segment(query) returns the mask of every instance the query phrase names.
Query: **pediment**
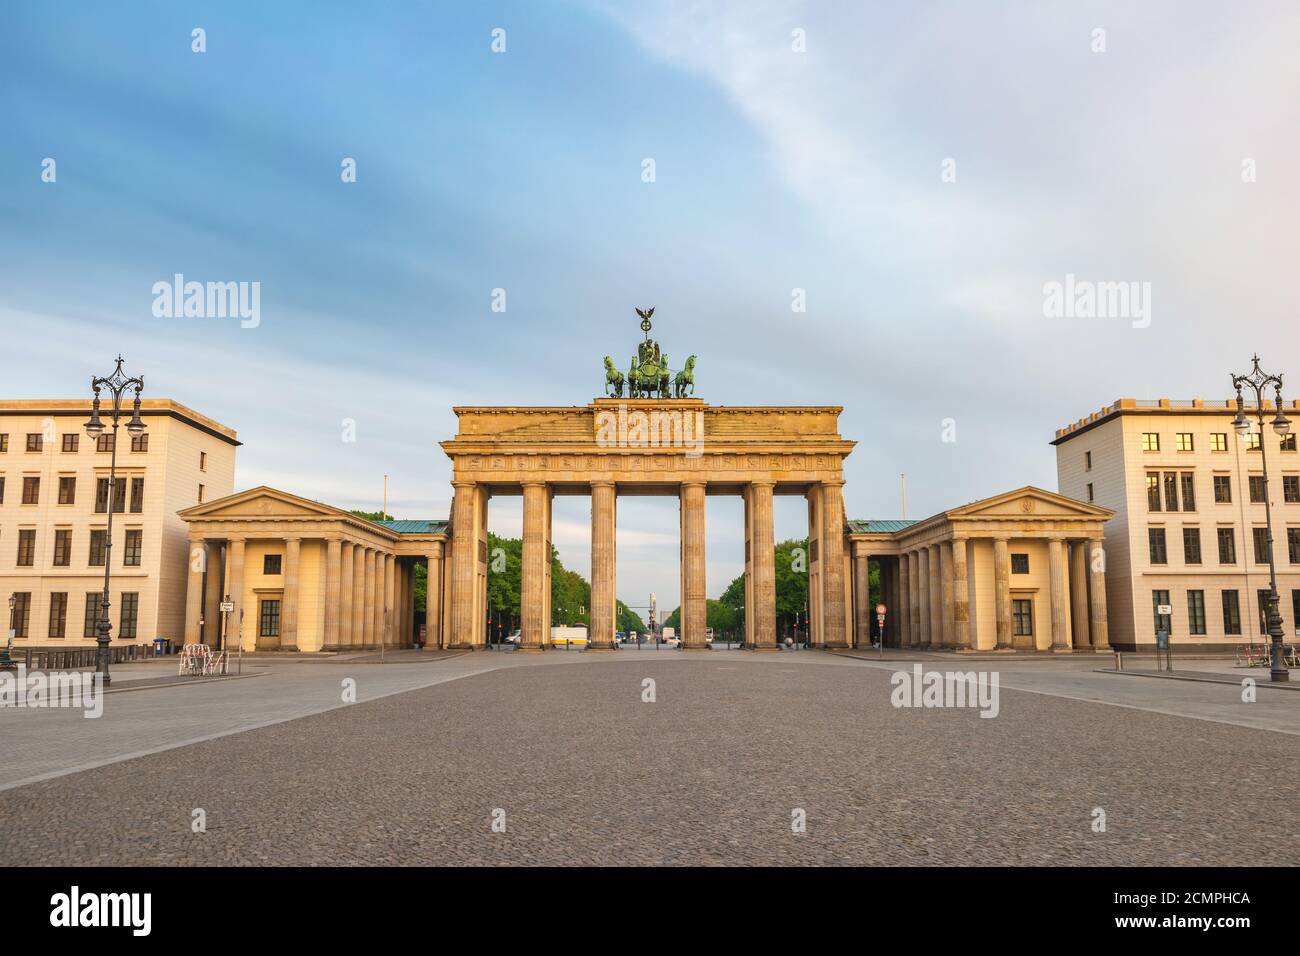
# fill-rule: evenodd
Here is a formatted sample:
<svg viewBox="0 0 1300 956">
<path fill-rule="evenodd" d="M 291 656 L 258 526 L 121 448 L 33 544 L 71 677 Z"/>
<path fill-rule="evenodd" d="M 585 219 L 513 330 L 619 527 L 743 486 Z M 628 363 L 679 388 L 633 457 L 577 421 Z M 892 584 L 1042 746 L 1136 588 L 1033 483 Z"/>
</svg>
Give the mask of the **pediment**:
<svg viewBox="0 0 1300 956">
<path fill-rule="evenodd" d="M 208 519 L 251 517 L 312 517 L 331 518 L 347 516 L 345 512 L 328 505 L 306 499 L 272 488 L 262 486 L 192 507 L 180 512 L 180 516 L 185 519 L 201 518 Z"/>
<path fill-rule="evenodd" d="M 946 512 L 949 518 L 979 519 L 984 518 L 1013 518 L 1022 520 L 1035 518 L 1056 519 L 1062 518 L 1107 519 L 1113 514 L 1109 510 L 1028 485 L 1027 487 L 971 503 Z"/>
</svg>

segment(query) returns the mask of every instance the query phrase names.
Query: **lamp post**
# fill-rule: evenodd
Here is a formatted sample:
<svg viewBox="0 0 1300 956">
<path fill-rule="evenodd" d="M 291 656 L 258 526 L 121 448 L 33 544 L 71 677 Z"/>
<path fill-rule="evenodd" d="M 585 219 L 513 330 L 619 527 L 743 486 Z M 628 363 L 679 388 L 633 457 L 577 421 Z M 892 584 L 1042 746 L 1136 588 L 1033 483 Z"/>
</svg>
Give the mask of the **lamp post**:
<svg viewBox="0 0 1300 956">
<path fill-rule="evenodd" d="M 1243 386 L 1253 390 L 1255 397 L 1255 412 L 1260 431 L 1260 445 L 1263 480 L 1270 587 L 1267 603 L 1266 624 L 1271 644 L 1271 662 L 1270 677 L 1273 682 L 1285 682 L 1289 680 L 1289 673 L 1283 654 L 1283 633 L 1276 577 L 1267 458 L 1264 437 L 1264 392 L 1271 387 L 1275 390 L 1276 413 L 1271 424 L 1275 433 L 1282 437 L 1289 433 L 1291 424 L 1282 412 L 1282 376 L 1267 374 L 1260 369 L 1259 358 L 1254 355 L 1252 372 L 1245 375 L 1231 375 L 1236 392 L 1237 413 L 1234 420 L 1234 429 L 1243 440 L 1251 432 L 1252 424 L 1246 414 L 1242 391 Z"/>
<path fill-rule="evenodd" d="M 99 619 L 97 625 L 97 670 L 102 676 L 103 684 L 108 685 L 111 681 L 109 670 L 111 625 L 109 620 L 110 600 L 112 532 L 113 513 L 116 502 L 116 481 L 115 468 L 118 431 L 124 393 L 129 389 L 135 389 L 132 416 L 125 426 L 132 438 L 144 433 L 145 425 L 140 419 L 140 395 L 144 386 L 143 377 L 129 377 L 122 371 L 123 359 L 119 354 L 114 371 L 107 377 L 92 377 L 91 385 L 94 395 L 90 420 L 85 425 L 86 434 L 96 440 L 104 433 L 105 425 L 100 419 L 101 391 L 107 391 L 112 399 L 111 414 L 112 436 L 104 556 L 104 581 Z"/>
</svg>

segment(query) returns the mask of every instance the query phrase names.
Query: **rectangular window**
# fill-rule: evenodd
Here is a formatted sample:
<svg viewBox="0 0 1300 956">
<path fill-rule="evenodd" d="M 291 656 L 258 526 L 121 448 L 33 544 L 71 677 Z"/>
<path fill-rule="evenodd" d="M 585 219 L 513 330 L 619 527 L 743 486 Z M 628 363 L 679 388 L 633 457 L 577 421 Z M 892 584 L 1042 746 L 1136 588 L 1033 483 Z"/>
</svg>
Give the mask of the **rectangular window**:
<svg viewBox="0 0 1300 956">
<path fill-rule="evenodd" d="M 1207 633 L 1206 624 L 1204 590 L 1189 590 L 1187 594 L 1188 604 L 1188 634 L 1202 636 Z"/>
<path fill-rule="evenodd" d="M 31 567 L 34 563 L 35 529 L 20 529 L 18 533 L 18 542 L 16 564 L 20 567 Z"/>
<path fill-rule="evenodd" d="M 1283 487 L 1283 493 L 1284 502 L 1289 503 L 1300 503 L 1300 475 L 1285 475 L 1282 477 Z"/>
<path fill-rule="evenodd" d="M 1236 564 L 1235 543 L 1235 534 L 1233 528 L 1219 528 L 1217 532 L 1219 559 L 1219 564 Z"/>
<path fill-rule="evenodd" d="M 1176 433 L 1176 450 L 1180 452 L 1190 452 L 1194 451 L 1193 437 L 1192 433 Z"/>
<path fill-rule="evenodd" d="M 1288 556 L 1290 564 L 1300 564 L 1300 528 L 1294 527 L 1287 527 L 1287 534 Z M 1296 620 L 1300 623 L 1300 617 Z"/>
<path fill-rule="evenodd" d="M 1089 482 L 1086 486 L 1087 494 L 1087 501 L 1091 503 L 1095 501 L 1094 491 L 1094 487 L 1093 483 Z"/>
<path fill-rule="evenodd" d="M 79 447 L 79 435 L 75 433 L 62 434 L 62 451 L 66 453 L 74 453 L 78 451 Z"/>
<path fill-rule="evenodd" d="M 55 592 L 50 595 L 51 601 L 50 606 L 48 635 L 50 639 L 62 639 L 66 637 L 66 622 L 67 600 L 67 592 Z"/>
<path fill-rule="evenodd" d="M 147 432 L 131 437 L 131 452 L 147 452 L 148 446 L 149 436 Z"/>
<path fill-rule="evenodd" d="M 4 499 L 5 481 L 4 476 L 0 476 L 0 504 L 3 504 Z"/>
<path fill-rule="evenodd" d="M 1160 606 L 1170 606 L 1170 595 L 1168 590 L 1152 590 L 1152 602 L 1154 630 L 1171 630 L 1171 620 L 1169 615 L 1163 615 L 1159 613 Z"/>
<path fill-rule="evenodd" d="M 15 600 L 12 612 L 12 625 L 16 639 L 26 639 L 29 635 L 31 598 L 30 592 L 18 592 L 13 594 Z"/>
<path fill-rule="evenodd" d="M 1175 512 L 1179 510 L 1178 503 L 1178 477 L 1176 472 L 1166 472 L 1164 475 L 1164 485 L 1165 511 Z"/>
<path fill-rule="evenodd" d="M 1249 502 L 1254 503 L 1264 503 L 1266 498 L 1265 485 L 1265 479 L 1263 475 L 1250 475 L 1248 478 Z"/>
<path fill-rule="evenodd" d="M 8 433 L 0 433 L 0 453 L 4 453 L 8 451 Z"/>
<path fill-rule="evenodd" d="M 53 565 L 57 567 L 65 567 L 70 566 L 72 529 L 55 529 Z"/>
<path fill-rule="evenodd" d="M 1167 564 L 1166 534 L 1164 528 L 1149 528 L 1149 559 L 1151 564 Z"/>
<path fill-rule="evenodd" d="M 126 531 L 124 544 L 123 567 L 137 567 L 141 565 L 142 529 L 131 529 Z"/>
<path fill-rule="evenodd" d="M 84 638 L 97 638 L 97 625 L 102 602 L 102 594 L 98 592 L 86 592 L 84 612 L 83 633 Z"/>
<path fill-rule="evenodd" d="M 76 480 L 75 476 L 60 476 L 58 490 L 58 504 L 75 504 L 75 494 Z"/>
<path fill-rule="evenodd" d="M 278 637 L 280 625 L 280 599 L 263 599 L 260 603 L 259 626 L 259 636 L 264 637 Z"/>
<path fill-rule="evenodd" d="M 1092 468 L 1092 456 L 1091 451 L 1085 451 L 1085 470 L 1089 472 Z"/>
<path fill-rule="evenodd" d="M 1213 478 L 1214 499 L 1216 503 L 1231 503 L 1232 499 L 1231 490 L 1231 480 L 1229 475 L 1215 475 Z"/>
<path fill-rule="evenodd" d="M 1227 433 L 1214 433 L 1210 435 L 1211 443 L 1211 452 L 1226 452 L 1227 448 Z"/>
<path fill-rule="evenodd" d="M 22 504 L 37 504 L 39 501 L 39 493 L 40 477 L 26 476 L 23 479 L 23 483 Z"/>
<path fill-rule="evenodd" d="M 113 451 L 115 443 L 115 436 L 111 433 L 105 432 L 97 437 L 96 446 L 97 452 L 109 452 Z"/>
<path fill-rule="evenodd" d="M 1196 511 L 1194 485 L 1194 473 L 1190 472 L 1182 472 L 1180 475 L 1180 484 L 1183 501 L 1183 511 Z"/>
<path fill-rule="evenodd" d="M 1269 560 L 1269 550 L 1268 531 L 1267 527 L 1257 527 L 1252 528 L 1254 559 L 1256 563 L 1267 564 Z"/>
<path fill-rule="evenodd" d="M 1200 531 L 1199 527 L 1183 527 L 1184 558 L 1185 564 L 1202 564 L 1202 558 Z"/>
<path fill-rule="evenodd" d="M 123 592 L 120 596 L 120 613 L 118 639 L 133 639 L 137 637 L 138 598 L 138 592 Z"/>
<path fill-rule="evenodd" d="M 1161 504 L 1160 485 L 1160 477 L 1158 473 L 1147 473 L 1146 477 L 1147 497 L 1148 510 L 1152 512 L 1158 512 L 1162 510 Z"/>
<path fill-rule="evenodd" d="M 1142 433 L 1142 450 L 1145 452 L 1158 452 L 1160 447 L 1158 433 Z"/>
<path fill-rule="evenodd" d="M 263 575 L 277 575 L 281 574 L 281 555 L 275 554 L 269 554 L 264 556 L 264 560 Z M 1014 554 L 1012 557 L 1014 572 Z"/>
<path fill-rule="evenodd" d="M 98 478 L 96 485 L 96 502 L 95 509 L 96 513 L 106 513 L 108 509 L 110 478 Z M 118 478 L 112 483 L 113 513 L 123 513 L 125 509 L 126 489 L 126 478 Z"/>
<path fill-rule="evenodd" d="M 43 437 L 41 433 L 28 433 L 26 437 L 26 451 L 31 452 L 41 452 L 43 449 Z"/>
<path fill-rule="evenodd" d="M 144 477 L 132 477 L 131 482 L 130 507 L 131 513 L 142 513 L 143 507 Z"/>
<path fill-rule="evenodd" d="M 1249 432 L 1244 437 L 1247 451 L 1260 451 L 1260 434 L 1256 432 Z"/>
<path fill-rule="evenodd" d="M 200 451 L 200 461 L 199 463 L 200 471 L 206 471 L 206 467 L 207 457 L 206 452 Z"/>
<path fill-rule="evenodd" d="M 201 482 L 198 486 L 198 502 L 203 504 L 205 491 L 205 486 Z"/>
<path fill-rule="evenodd" d="M 1223 620 L 1224 634 L 1229 635 L 1238 635 L 1242 633 L 1238 590 L 1223 590 L 1221 594 L 1222 598 Z"/>
<path fill-rule="evenodd" d="M 1033 628 L 1032 599 L 1014 599 L 1012 603 L 1014 630 L 1015 636 L 1033 636 Z"/>
<path fill-rule="evenodd" d="M 1281 437 L 1280 442 L 1280 450 L 1284 452 L 1295 452 L 1297 449 L 1296 434 L 1292 432 Z"/>
<path fill-rule="evenodd" d="M 90 533 L 88 563 L 91 567 L 103 567 L 105 563 L 106 545 L 106 529 L 92 529 Z"/>
</svg>

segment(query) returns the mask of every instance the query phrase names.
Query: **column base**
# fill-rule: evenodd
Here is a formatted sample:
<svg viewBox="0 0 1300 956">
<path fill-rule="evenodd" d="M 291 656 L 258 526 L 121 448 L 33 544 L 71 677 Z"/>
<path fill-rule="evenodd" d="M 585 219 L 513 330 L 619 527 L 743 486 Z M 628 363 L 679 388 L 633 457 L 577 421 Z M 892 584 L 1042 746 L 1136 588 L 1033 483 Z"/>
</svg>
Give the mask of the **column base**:
<svg viewBox="0 0 1300 956">
<path fill-rule="evenodd" d="M 759 652 L 777 652 L 780 648 L 775 644 L 765 644 L 763 645 L 744 645 L 741 649 Z"/>
<path fill-rule="evenodd" d="M 1066 654 L 1073 653 L 1073 648 L 1064 644 L 1053 644 L 1050 648 L 1051 653 Z"/>
<path fill-rule="evenodd" d="M 593 642 L 589 642 L 587 649 L 599 651 L 612 651 L 616 649 L 616 644 L 612 641 Z"/>
<path fill-rule="evenodd" d="M 294 644 L 289 644 L 285 645 L 281 645 L 278 649 L 278 651 L 283 652 L 298 652 L 299 648 Z"/>
<path fill-rule="evenodd" d="M 457 650 L 472 651 L 484 646 L 468 643 L 455 643 L 447 646 L 446 650 Z"/>
<path fill-rule="evenodd" d="M 549 649 L 551 645 L 543 644 L 522 644 L 516 645 L 516 651 L 524 653 L 540 653 Z"/>
<path fill-rule="evenodd" d="M 712 649 L 709 644 L 680 644 L 678 648 L 679 650 L 690 651 L 708 651 Z"/>
<path fill-rule="evenodd" d="M 997 653 L 1013 653 L 1016 649 L 1012 644 L 1000 643 L 995 645 L 994 652 Z"/>
</svg>

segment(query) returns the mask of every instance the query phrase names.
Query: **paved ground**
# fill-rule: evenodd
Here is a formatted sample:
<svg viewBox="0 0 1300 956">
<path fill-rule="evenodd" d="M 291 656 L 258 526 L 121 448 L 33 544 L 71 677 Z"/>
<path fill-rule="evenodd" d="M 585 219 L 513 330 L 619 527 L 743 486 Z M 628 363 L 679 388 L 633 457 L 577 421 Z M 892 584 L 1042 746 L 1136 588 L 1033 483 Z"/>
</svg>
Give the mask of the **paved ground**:
<svg viewBox="0 0 1300 956">
<path fill-rule="evenodd" d="M 1241 704 L 1233 687 L 1096 675 L 1094 660 L 1051 665 L 1000 661 L 1000 716 L 983 720 L 974 710 L 893 708 L 891 668 L 816 652 L 764 655 L 742 653 L 658 654 L 647 651 L 576 655 L 471 654 L 430 663 L 270 663 L 260 679 L 110 695 L 100 721 L 65 712 L 0 712 L 0 733 L 17 758 L 3 767 L 10 788 L 0 792 L 0 858 L 11 864 L 431 863 L 1290 864 L 1300 861 L 1300 826 L 1294 811 L 1294 782 L 1300 769 L 1300 695 L 1262 691 L 1256 704 Z M 105 766 L 25 784 L 43 742 L 43 772 L 56 773 L 100 750 Z M 360 704 L 340 702 L 341 678 L 356 678 Z M 206 811 L 207 833 L 190 831 L 195 808 Z M 656 680 L 656 703 L 642 702 L 644 678 Z M 791 832 L 792 811 L 806 813 L 806 833 Z M 1106 811 L 1106 833 L 1092 830 L 1094 808 Z M 1205 720 L 1156 711 L 1171 709 L 1205 710 Z M 492 832 L 493 811 L 504 811 L 505 833 Z M 1091 695 L 1118 697 L 1113 706 L 1084 699 Z M 119 757 L 158 747 L 170 748 L 128 760 Z M 203 733 L 223 736 L 178 747 Z M 1240 725 L 1263 720 L 1279 730 Z"/>
</svg>

